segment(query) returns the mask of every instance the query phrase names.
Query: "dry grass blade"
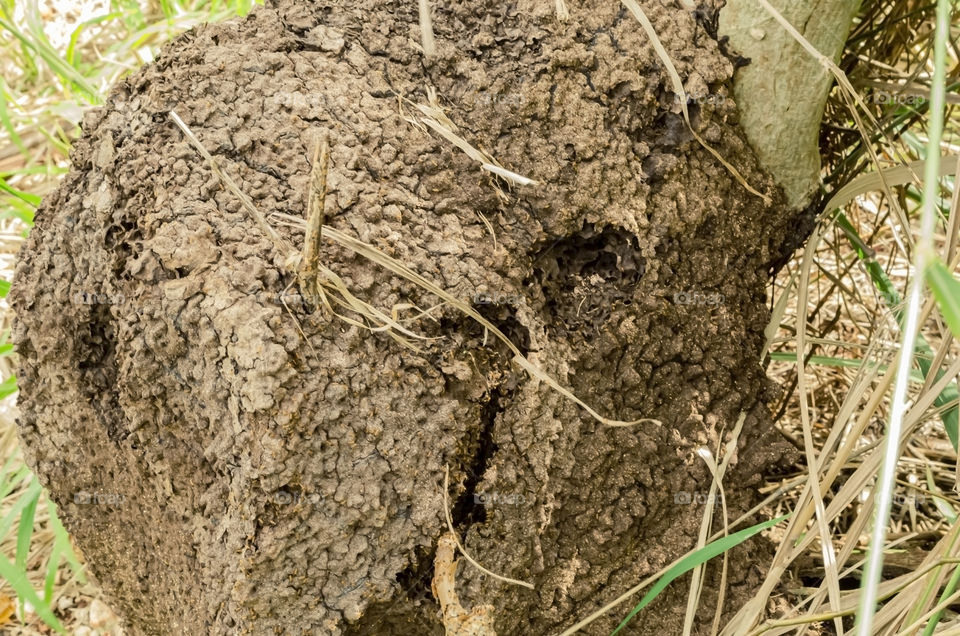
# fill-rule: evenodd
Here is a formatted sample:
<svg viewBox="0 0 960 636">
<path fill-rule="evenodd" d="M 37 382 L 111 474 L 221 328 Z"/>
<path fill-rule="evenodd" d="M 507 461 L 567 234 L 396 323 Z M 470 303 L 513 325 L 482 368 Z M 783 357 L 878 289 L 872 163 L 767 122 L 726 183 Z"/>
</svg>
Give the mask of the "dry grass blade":
<svg viewBox="0 0 960 636">
<path fill-rule="evenodd" d="M 853 592 L 846 596 L 839 611 L 816 614 L 808 614 L 803 616 L 786 619 L 779 619 L 771 620 L 756 629 L 749 632 L 749 636 L 756 636 L 785 633 L 793 629 L 777 629 L 782 628 L 802 627 L 844 616 L 849 616 L 853 614 L 856 608 L 856 598 L 859 592 Z M 949 563 L 958 563 L 959 559 L 942 559 L 936 563 L 912 573 L 897 578 L 884 583 L 880 598 L 884 600 L 889 598 L 908 589 L 910 585 L 919 581 L 933 569 Z M 958 632 L 949 632 L 954 635 Z M 801 630 L 801 633 L 809 633 Z"/>
<path fill-rule="evenodd" d="M 798 315 L 799 321 L 797 332 L 798 389 L 801 411 L 804 447 L 809 473 L 808 488 L 813 500 L 817 523 L 820 534 L 822 552 L 831 608 L 834 612 L 838 608 L 840 600 L 840 588 L 837 561 L 828 522 L 826 517 L 819 477 L 816 471 L 818 463 L 815 451 L 809 409 L 804 364 L 806 345 L 805 341 L 807 327 L 806 314 L 804 310 Z M 798 287 L 799 294 L 798 306 L 804 309 L 807 305 L 810 272 L 818 242 L 813 239 L 818 238 L 816 234 L 806 244 L 801 272 L 801 281 Z M 834 623 L 838 634 L 843 632 L 842 621 L 838 617 Z"/>
<path fill-rule="evenodd" d="M 873 389 L 853 426 L 848 431 L 841 427 L 834 427 L 805 479 L 805 487 L 796 505 L 785 535 L 780 539 L 777 551 L 763 583 L 751 601 L 742 607 L 721 633 L 725 636 L 739 635 L 749 631 L 762 614 L 771 595 L 789 566 L 820 536 L 820 526 L 807 527 L 816 510 L 812 496 L 811 477 L 820 475 L 827 461 L 832 457 L 830 465 L 819 486 L 820 492 L 830 492 L 851 456 L 862 433 L 869 424 L 893 381 L 893 372 L 890 366 L 879 382 L 874 381 L 881 368 L 879 364 L 864 364 L 858 382 L 845 396 L 836 421 L 848 422 L 862 402 L 864 393 L 869 387 Z M 869 470 L 862 470 L 846 480 L 825 511 L 825 518 L 833 518 L 868 486 L 872 475 Z M 809 244 L 818 245 L 825 230 L 824 226 L 818 225 L 809 239 Z M 880 462 L 875 453 L 862 463 L 861 467 Z M 844 445 L 831 455 L 830 451 L 839 440 L 843 433 Z M 856 547 L 854 542 L 848 542 L 844 549 Z M 844 563 L 842 553 L 837 562 Z"/>
<path fill-rule="evenodd" d="M 314 153 L 308 191 L 307 225 L 299 274 L 301 289 L 312 308 L 319 304 L 318 266 L 322 229 L 325 220 L 324 207 L 327 190 L 327 177 L 329 161 L 329 142 L 325 136 L 322 143 L 317 143 Z"/>
<path fill-rule="evenodd" d="M 921 169 L 925 164 L 925 160 L 917 160 L 903 166 L 895 166 L 882 168 L 876 171 L 860 175 L 834 193 L 824 208 L 827 211 L 843 208 L 857 197 L 865 193 L 881 189 L 886 185 L 891 186 L 902 185 L 914 181 L 917 169 Z M 952 174 L 957 168 L 957 164 L 952 162 L 960 161 L 960 155 L 943 155 L 940 176 L 946 176 Z"/>
<path fill-rule="evenodd" d="M 948 226 L 946 234 L 947 244 L 947 252 L 945 256 L 946 262 L 952 263 L 957 253 L 957 247 L 960 242 L 960 187 L 954 187 Z M 960 155 L 953 157 L 941 157 L 942 169 L 941 173 L 949 171 L 952 163 L 954 170 L 954 184 L 960 184 Z"/>
<path fill-rule="evenodd" d="M 242 191 L 239 187 L 221 168 L 218 162 L 206 149 L 190 129 L 176 113 L 172 110 L 168 113 L 190 142 L 207 161 L 211 167 L 224 184 L 230 189 L 233 194 L 239 198 L 245 209 L 249 211 L 256 222 L 273 243 L 276 249 L 283 255 L 289 255 L 292 250 L 269 224 L 252 202 Z"/>
<path fill-rule="evenodd" d="M 707 544 L 714 515 L 713 502 L 719 490 L 721 503 L 724 537 L 729 533 L 727 521 L 728 515 L 725 494 L 722 481 L 733 453 L 727 451 L 718 467 L 709 449 L 704 447 L 697 453 L 708 467 L 713 477 L 708 493 L 696 549 L 701 549 Z M 685 636 L 689 635 L 692 631 L 696 612 L 700 605 L 700 597 L 705 574 L 704 565 L 698 565 L 693 570 L 683 632 Z M 718 633 L 725 593 L 729 555 L 725 552 L 723 557 L 718 599 L 712 630 L 713 635 Z M 737 420 L 732 436 L 727 445 L 728 449 L 736 448 L 746 415 L 743 411 Z M 721 454 L 721 440 L 718 441 L 717 456 Z"/>
<path fill-rule="evenodd" d="M 732 450 L 724 453 L 720 467 L 715 466 L 711 457 L 708 463 L 715 483 L 720 490 L 723 504 L 723 525 L 722 536 L 727 536 L 729 532 L 729 526 L 725 495 L 722 488 L 722 482 L 731 461 L 735 454 Z M 723 558 L 722 573 L 718 601 L 711 633 L 715 635 L 719 632 L 719 627 L 722 615 L 726 585 L 729 554 L 725 551 Z M 741 412 L 736 423 L 728 445 L 728 449 L 736 449 L 741 435 L 746 416 L 746 412 Z"/>
<path fill-rule="evenodd" d="M 428 58 L 435 56 L 436 52 L 436 48 L 433 30 L 431 13 L 429 4 L 429 0 L 418 0 L 419 8 L 419 19 L 421 35 L 421 40 L 424 56 Z"/>
<path fill-rule="evenodd" d="M 721 154 L 710 146 L 692 127 L 687 104 L 687 96 L 681 79 L 668 53 L 659 38 L 652 24 L 639 5 L 635 0 L 621 0 L 639 22 L 650 39 L 655 51 L 662 62 L 670 78 L 675 93 L 679 98 L 683 116 L 688 128 L 700 145 L 713 155 L 746 190 L 759 197 L 769 206 L 772 202 L 771 198 L 752 187 L 732 164 L 725 160 Z"/>
<path fill-rule="evenodd" d="M 786 312 L 793 288 L 796 283 L 797 274 L 795 272 L 791 277 L 786 286 L 782 289 L 771 313 L 771 318 L 764 332 L 765 338 L 765 343 L 760 358 L 761 362 L 765 359 L 777 335 L 781 323 Z"/>
<path fill-rule="evenodd" d="M 480 164 L 481 168 L 515 184 L 523 186 L 540 185 L 536 181 L 505 168 L 491 156 L 487 153 L 476 148 L 457 133 L 455 125 L 445 114 L 437 103 L 435 90 L 430 89 L 428 93 L 429 104 L 413 104 L 424 115 L 416 119 L 409 117 L 405 119 L 421 128 L 425 125 L 439 134 L 445 139 L 463 152 L 469 157 Z"/>
</svg>

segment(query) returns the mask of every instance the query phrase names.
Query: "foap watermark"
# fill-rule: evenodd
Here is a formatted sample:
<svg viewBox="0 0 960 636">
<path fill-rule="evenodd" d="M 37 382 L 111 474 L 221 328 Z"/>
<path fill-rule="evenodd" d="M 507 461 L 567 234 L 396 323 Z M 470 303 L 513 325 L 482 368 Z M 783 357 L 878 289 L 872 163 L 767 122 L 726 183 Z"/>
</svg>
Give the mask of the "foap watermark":
<svg viewBox="0 0 960 636">
<path fill-rule="evenodd" d="M 685 94 L 687 95 L 674 94 L 674 101 L 678 104 L 685 102 L 689 105 L 701 105 L 709 104 L 714 106 L 718 106 L 724 104 L 727 98 L 724 96 L 719 94 L 705 93 L 707 94 L 697 95 Z"/>
<path fill-rule="evenodd" d="M 927 503 L 928 497 L 922 492 L 911 491 L 905 493 L 901 492 L 892 493 L 892 503 L 895 507 L 902 508 L 911 508 L 918 509 Z M 866 502 L 869 498 L 871 493 L 870 489 L 864 489 L 859 496 L 859 502 Z"/>
<path fill-rule="evenodd" d="M 497 94 L 490 91 L 483 91 L 466 95 L 464 101 L 470 104 L 483 105 L 492 105 L 519 106 L 525 104 L 527 99 L 522 93 L 516 92 Z"/>
<path fill-rule="evenodd" d="M 704 292 L 688 290 L 689 291 L 678 291 L 673 294 L 673 300 L 675 304 L 682 305 L 713 306 L 717 306 L 722 303 L 725 299 L 724 295 L 717 292 Z"/>
<path fill-rule="evenodd" d="M 268 104 L 280 106 L 293 110 L 301 110 L 321 109 L 328 110 L 337 105 L 336 98 L 324 92 L 306 93 L 295 91 L 290 92 L 278 92 L 267 96 L 266 100 Z"/>
<path fill-rule="evenodd" d="M 926 503 L 926 496 L 921 493 L 912 493 L 908 494 L 894 493 L 892 500 L 892 502 L 895 506 L 919 508 Z"/>
<path fill-rule="evenodd" d="M 489 506 L 506 505 L 514 506 L 518 505 L 522 505 L 527 502 L 526 497 L 522 494 L 508 494 L 495 492 L 489 493 L 475 493 L 473 496 L 475 505 Z"/>
<path fill-rule="evenodd" d="M 876 90 L 869 95 L 867 101 L 874 104 L 883 105 L 919 106 L 927 102 L 926 96 L 904 93 L 894 93 L 883 90 Z"/>
<path fill-rule="evenodd" d="M 683 491 L 679 491 L 674 494 L 674 503 L 677 505 L 720 505 L 720 499 L 718 495 L 711 495 L 707 493 Z"/>
<path fill-rule="evenodd" d="M 323 500 L 322 496 L 316 493 L 312 494 L 294 493 L 280 490 L 274 493 L 270 501 L 279 506 L 294 505 L 319 505 Z"/>
<path fill-rule="evenodd" d="M 108 505 L 117 506 L 123 504 L 127 498 L 123 494 L 117 493 L 105 493 L 82 491 L 74 492 L 73 501 L 75 505 Z"/>
<path fill-rule="evenodd" d="M 503 90 L 483 89 L 465 92 L 461 101 L 467 105 L 487 105 L 516 107 L 521 106 L 527 102 L 529 89 L 525 87 L 526 79 L 521 78 L 510 84 Z"/>
<path fill-rule="evenodd" d="M 520 297 L 516 295 L 494 292 L 477 292 L 472 299 L 474 305 L 520 305 Z"/>
<path fill-rule="evenodd" d="M 82 291 L 78 291 L 71 295 L 70 299 L 73 304 L 96 305 L 120 305 L 126 303 L 126 298 L 123 293 L 119 292 L 113 294 Z"/>
</svg>

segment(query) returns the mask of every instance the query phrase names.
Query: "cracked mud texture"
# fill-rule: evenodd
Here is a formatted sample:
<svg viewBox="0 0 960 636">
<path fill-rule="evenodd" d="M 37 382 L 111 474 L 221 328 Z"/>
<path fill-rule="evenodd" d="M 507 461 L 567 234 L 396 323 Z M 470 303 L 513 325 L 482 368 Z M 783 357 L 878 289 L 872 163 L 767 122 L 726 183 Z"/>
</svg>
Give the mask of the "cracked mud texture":
<svg viewBox="0 0 960 636">
<path fill-rule="evenodd" d="M 711 36 L 716 7 L 705 3 L 696 15 L 659 0 L 641 2 L 691 92 L 722 96 L 691 107 L 695 127 L 757 187 L 778 197 L 770 208 L 744 190 L 686 129 L 666 74 L 636 20 L 614 1 L 572 11 L 569 23 L 557 23 L 551 2 L 453 1 L 433 8 L 438 55 L 426 62 L 419 51 L 416 3 L 275 1 L 242 19 L 190 31 L 113 90 L 105 107 L 87 115 L 69 174 L 43 205 L 19 263 L 13 295 L 20 360 L 20 432 L 30 464 L 49 488 L 91 568 L 135 634 L 442 634 L 429 583 L 437 538 L 444 532 L 442 486 L 445 465 L 451 467 L 451 506 L 468 550 L 490 570 L 534 583 L 536 592 L 494 581 L 462 563 L 457 573 L 463 606 L 493 605 L 498 635 L 555 633 L 593 611 L 694 546 L 703 506 L 677 504 L 678 493 L 706 493 L 710 475 L 695 450 L 726 438 L 742 411 L 748 416 L 726 487 L 732 518 L 756 502 L 755 487 L 788 453 L 774 433 L 765 404 L 772 391 L 758 363 L 766 323 L 765 286 L 787 223 L 781 201 L 739 132 L 728 86 L 733 67 Z M 326 222 L 384 251 L 478 308 L 546 371 L 610 418 L 659 418 L 663 427 L 608 428 L 511 363 L 510 352 L 457 310 L 443 306 L 413 326 L 429 337 L 418 352 L 320 311 L 290 305 L 312 349 L 278 298 L 293 281 L 272 245 L 166 115 L 174 108 L 262 212 L 303 216 L 313 140 L 324 131 L 332 140 Z M 344 278 L 353 294 L 387 311 L 402 302 L 434 307 L 436 297 L 331 243 L 325 243 L 321 261 Z M 465 139 L 540 186 L 511 188 L 438 136 L 406 121 L 430 86 Z M 627 633 L 679 634 L 687 591 L 678 582 L 634 622 Z M 760 566 L 731 566 L 725 610 L 734 610 L 759 582 Z M 719 569 L 710 567 L 697 630 L 709 628 Z M 732 552 L 736 564 L 764 563 L 769 548 L 759 539 Z M 625 607 L 587 628 L 589 634 L 609 634 Z M 277 225 L 290 245 L 302 245 L 302 232 Z M 478 212 L 495 228 L 495 243 Z"/>
</svg>

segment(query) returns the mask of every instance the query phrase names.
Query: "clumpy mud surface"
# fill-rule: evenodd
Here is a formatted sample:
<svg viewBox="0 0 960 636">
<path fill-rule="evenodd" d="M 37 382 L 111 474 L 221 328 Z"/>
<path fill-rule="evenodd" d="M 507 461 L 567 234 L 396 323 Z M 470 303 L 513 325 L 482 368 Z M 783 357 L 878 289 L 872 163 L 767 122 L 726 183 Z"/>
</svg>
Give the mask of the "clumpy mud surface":
<svg viewBox="0 0 960 636">
<path fill-rule="evenodd" d="M 21 435 L 31 464 L 49 488 L 93 570 L 136 634 L 442 634 L 429 586 L 437 538 L 444 532 L 442 474 L 450 466 L 453 518 L 471 554 L 492 571 L 534 583 L 536 591 L 503 584 L 461 564 L 456 585 L 464 606 L 493 605 L 498 635 L 555 633 L 598 608 L 695 545 L 703 507 L 682 500 L 709 490 L 709 472 L 694 450 L 726 438 L 742 410 L 748 418 L 726 488 L 732 517 L 757 501 L 753 489 L 783 454 L 764 405 L 770 391 L 758 362 L 767 319 L 764 286 L 786 222 L 781 204 L 766 207 L 691 138 L 659 60 L 635 19 L 615 2 L 571 7 L 571 20 L 558 23 L 551 2 L 452 1 L 434 7 L 437 57 L 423 60 L 415 2 L 278 0 L 240 20 L 197 29 L 168 46 L 159 59 L 115 88 L 104 108 L 89 114 L 73 155 L 74 169 L 43 206 L 19 264 L 13 300 L 19 319 Z M 313 140 L 326 131 L 332 144 L 326 223 L 370 243 L 477 307 L 535 362 L 603 414 L 620 419 L 658 418 L 663 427 L 608 428 L 511 363 L 510 352 L 457 310 L 443 306 L 410 325 L 428 337 L 419 351 L 293 302 L 289 314 L 277 298 L 293 281 L 280 254 L 169 119 L 174 108 L 263 212 L 303 216 Z M 774 194 L 738 129 L 727 83 L 733 68 L 712 37 L 715 8 L 706 3 L 696 14 L 655 0 L 642 2 L 691 93 L 714 96 L 691 105 L 694 126 L 760 190 Z M 321 261 L 344 278 L 353 294 L 386 311 L 405 302 L 429 309 L 438 299 L 331 243 L 325 243 Z M 495 178 L 441 137 L 408 122 L 431 88 L 464 139 L 541 185 L 518 187 Z M 679 634 L 687 586 L 678 582 L 633 623 L 630 634 Z M 759 581 L 759 568 L 731 567 L 726 608 L 735 609 Z M 758 540 L 733 551 L 735 564 L 762 563 L 767 548 Z M 711 622 L 719 570 L 710 569 L 699 622 Z M 593 624 L 586 633 L 608 634 L 626 607 Z M 291 245 L 302 245 L 301 231 L 276 226 Z"/>
</svg>

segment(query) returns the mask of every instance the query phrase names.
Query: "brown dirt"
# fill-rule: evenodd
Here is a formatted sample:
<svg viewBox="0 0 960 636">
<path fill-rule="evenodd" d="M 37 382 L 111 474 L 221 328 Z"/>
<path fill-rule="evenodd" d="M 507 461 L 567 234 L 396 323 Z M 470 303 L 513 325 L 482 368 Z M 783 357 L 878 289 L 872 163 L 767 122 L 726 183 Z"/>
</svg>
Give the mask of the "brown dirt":
<svg viewBox="0 0 960 636">
<path fill-rule="evenodd" d="M 783 210 L 748 194 L 687 132 L 662 67 L 635 20 L 614 2 L 573 12 L 567 25 L 556 22 L 552 2 L 453 1 L 434 8 L 438 56 L 426 64 L 418 51 L 416 3 L 280 0 L 242 20 L 197 29 L 169 45 L 159 59 L 115 88 L 106 107 L 88 116 L 73 155 L 74 169 L 43 206 L 19 264 L 13 294 L 21 363 L 20 431 L 31 464 L 47 485 L 105 590 L 136 633 L 442 634 L 430 588 L 432 556 L 443 527 L 441 484 L 445 465 L 451 466 L 455 519 L 471 553 L 493 571 L 535 583 L 536 591 L 504 585 L 461 565 L 457 589 L 465 606 L 493 604 L 499 635 L 555 633 L 694 546 L 702 507 L 676 503 L 677 493 L 708 491 L 708 472 L 693 451 L 729 432 L 741 410 L 749 415 L 727 491 L 732 515 L 756 501 L 753 488 L 786 451 L 772 429 L 765 404 L 770 388 L 757 361 L 766 323 L 765 284 L 783 238 Z M 511 364 L 506 348 L 484 340 L 483 329 L 451 308 L 416 326 L 434 339 L 419 354 L 328 315 L 293 307 L 314 354 L 277 298 L 291 281 L 280 255 L 167 118 L 173 107 L 264 213 L 303 214 L 311 145 L 317 132 L 328 131 L 332 142 L 328 223 L 388 252 L 459 297 L 472 300 L 536 362 L 609 417 L 658 417 L 663 428 L 609 429 Z M 696 15 L 659 0 L 642 2 L 689 89 L 721 96 L 692 106 L 696 128 L 758 188 L 772 190 L 736 127 L 736 108 L 725 86 L 733 70 L 712 36 L 710 3 Z M 422 103 L 432 85 L 463 136 L 508 168 L 544 183 L 498 195 L 498 183 L 449 143 L 406 122 L 397 96 Z M 329 243 L 321 257 L 359 296 L 383 309 L 406 301 L 432 307 L 436 298 Z M 678 634 L 687 591 L 677 583 L 635 622 L 631 633 Z M 749 594 L 759 577 L 758 566 L 731 568 L 728 609 Z M 735 563 L 762 562 L 768 548 L 759 540 L 735 551 Z M 705 593 L 701 621 L 712 620 L 713 588 Z M 622 611 L 587 630 L 607 634 Z M 476 211 L 494 224 L 497 249 Z M 289 243 L 300 246 L 301 234 L 281 227 Z"/>
</svg>

